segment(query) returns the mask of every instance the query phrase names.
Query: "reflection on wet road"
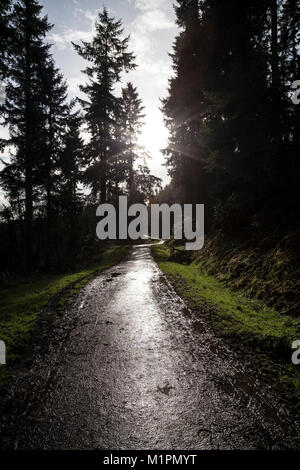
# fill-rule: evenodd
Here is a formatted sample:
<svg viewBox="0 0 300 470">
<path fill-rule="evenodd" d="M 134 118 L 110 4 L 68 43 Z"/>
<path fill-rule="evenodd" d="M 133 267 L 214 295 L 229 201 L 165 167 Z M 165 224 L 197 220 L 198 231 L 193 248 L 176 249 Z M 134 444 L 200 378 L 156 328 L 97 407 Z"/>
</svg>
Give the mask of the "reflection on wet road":
<svg viewBox="0 0 300 470">
<path fill-rule="evenodd" d="M 286 434 L 283 423 L 269 395 L 269 390 L 247 375 L 247 369 L 239 363 L 235 357 L 210 331 L 204 323 L 189 312 L 167 283 L 151 256 L 149 246 L 134 247 L 129 259 L 92 280 L 81 292 L 73 308 L 78 316 L 78 321 L 68 337 L 67 345 L 61 353 L 54 387 L 49 397 L 35 409 L 31 418 L 34 425 L 29 437 L 18 437 L 19 448 L 74 449 L 243 449 L 280 448 L 293 445 Z"/>
</svg>

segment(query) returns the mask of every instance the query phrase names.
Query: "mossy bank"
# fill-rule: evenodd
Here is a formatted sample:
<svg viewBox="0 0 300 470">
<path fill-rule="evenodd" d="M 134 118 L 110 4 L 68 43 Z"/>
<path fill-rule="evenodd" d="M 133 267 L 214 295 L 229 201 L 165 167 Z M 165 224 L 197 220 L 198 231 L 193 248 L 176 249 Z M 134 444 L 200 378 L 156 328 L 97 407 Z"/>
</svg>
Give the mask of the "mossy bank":
<svg viewBox="0 0 300 470">
<path fill-rule="evenodd" d="M 259 299 L 249 296 L 249 291 L 241 288 L 237 290 L 230 289 L 227 279 L 209 273 L 206 265 L 196 257 L 190 264 L 183 264 L 174 261 L 174 253 L 169 247 L 160 245 L 152 247 L 153 254 L 160 268 L 172 284 L 177 292 L 186 302 L 189 307 L 207 320 L 216 333 L 237 349 L 245 351 L 254 363 L 272 375 L 289 395 L 292 404 L 298 408 L 300 401 L 300 366 L 294 366 L 291 361 L 292 350 L 291 345 L 294 340 L 300 339 L 300 319 L 280 312 L 273 307 L 268 306 Z"/>
</svg>

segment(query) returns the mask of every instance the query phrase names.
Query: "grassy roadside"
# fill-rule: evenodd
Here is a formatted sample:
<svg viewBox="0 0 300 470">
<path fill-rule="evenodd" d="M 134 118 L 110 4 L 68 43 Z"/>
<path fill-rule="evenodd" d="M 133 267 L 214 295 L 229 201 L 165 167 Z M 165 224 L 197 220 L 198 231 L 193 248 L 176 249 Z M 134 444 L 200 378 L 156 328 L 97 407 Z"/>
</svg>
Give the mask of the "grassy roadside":
<svg viewBox="0 0 300 470">
<path fill-rule="evenodd" d="M 111 246 L 103 252 L 100 260 L 87 268 L 70 274 L 48 275 L 44 275 L 36 279 L 27 282 L 23 282 L 12 288 L 0 289 L 0 339 L 5 342 L 7 350 L 7 365 L 16 360 L 26 347 L 29 338 L 37 323 L 41 309 L 50 302 L 52 298 L 62 292 L 58 300 L 57 311 L 62 310 L 67 301 L 81 288 L 91 279 L 100 272 L 120 262 L 128 253 L 129 247 L 125 246 Z M 0 386 L 4 383 L 6 376 L 6 366 L 0 366 Z M 52 320 L 55 321 L 55 314 Z"/>
<path fill-rule="evenodd" d="M 214 276 L 208 275 L 201 264 L 184 265 L 171 261 L 169 248 L 165 246 L 152 246 L 152 252 L 161 270 L 165 273 L 177 292 L 186 302 L 188 306 L 201 315 L 205 316 L 215 331 L 234 346 L 240 349 L 242 347 L 248 349 L 257 359 L 261 363 L 262 367 L 266 367 L 266 362 L 263 358 L 264 355 L 272 361 L 276 361 L 280 363 L 279 381 L 284 385 L 296 405 L 300 402 L 300 374 L 299 367 L 293 366 L 291 362 L 291 356 L 292 352 L 291 345 L 294 340 L 300 339 L 300 319 L 281 314 L 274 309 L 265 305 L 259 300 L 249 298 L 242 290 L 234 291 L 230 290 L 225 283 L 219 280 Z"/>
</svg>

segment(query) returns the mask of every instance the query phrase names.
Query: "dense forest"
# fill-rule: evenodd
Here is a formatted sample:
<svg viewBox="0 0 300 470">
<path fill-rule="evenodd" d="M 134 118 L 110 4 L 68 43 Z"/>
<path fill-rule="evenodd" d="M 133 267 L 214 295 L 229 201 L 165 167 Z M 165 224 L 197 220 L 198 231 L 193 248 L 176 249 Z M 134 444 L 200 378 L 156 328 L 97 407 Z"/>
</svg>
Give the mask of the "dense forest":
<svg viewBox="0 0 300 470">
<path fill-rule="evenodd" d="M 205 203 L 206 242 L 203 250 L 196 257 L 211 273 L 227 277 L 232 285 L 250 287 L 252 293 L 283 308 L 286 301 L 293 304 L 299 300 L 299 246 L 300 106 L 296 104 L 295 88 L 300 77 L 300 3 L 296 0 L 246 0 L 242 2 L 233 0 L 179 0 L 175 8 L 179 33 L 176 38 L 171 56 L 173 63 L 173 75 L 169 82 L 168 96 L 163 100 L 162 108 L 170 135 L 169 147 L 164 151 L 172 182 L 159 194 L 158 201 L 175 202 Z"/>
<path fill-rule="evenodd" d="M 292 83 L 300 77 L 300 6 L 297 0 L 278 1 L 274 0 L 224 1 L 213 0 L 199 1 L 186 0 L 177 2 L 176 13 L 180 33 L 176 39 L 172 55 L 174 76 L 170 81 L 169 96 L 162 102 L 167 126 L 171 135 L 169 147 L 165 151 L 174 187 L 173 198 L 185 201 L 206 203 L 207 223 L 222 222 L 230 224 L 235 228 L 237 219 L 240 225 L 256 228 L 266 223 L 266 218 L 282 228 L 294 223 L 299 204 L 298 182 L 299 178 L 300 109 L 291 102 Z"/>
<path fill-rule="evenodd" d="M 136 67 L 134 54 L 129 51 L 128 37 L 124 37 L 122 23 L 109 16 L 105 7 L 98 17 L 95 36 L 90 43 L 73 44 L 76 51 L 87 61 L 86 74 L 86 85 L 81 87 L 85 96 L 84 100 L 68 101 L 67 86 L 62 75 L 55 65 L 47 35 L 52 26 L 42 12 L 42 6 L 35 0 L 21 0 L 16 2 L 2 1 L 0 7 L 1 80 L 5 88 L 5 99 L 1 106 L 1 121 L 9 130 L 9 139 L 1 141 L 1 146 L 11 157 L 3 159 L 0 181 L 6 200 L 1 212 L 1 262 L 4 282 L 13 272 L 29 273 L 35 271 L 71 267 L 86 256 L 95 245 L 96 208 L 100 202 L 114 202 L 119 195 L 128 195 L 132 202 L 144 202 L 160 188 L 160 179 L 151 175 L 146 162 L 145 150 L 138 146 L 137 138 L 143 123 L 143 107 L 136 88 L 130 82 L 123 87 L 121 96 L 117 96 L 113 90 L 127 72 Z M 88 135 L 88 142 L 84 142 L 82 135 L 83 128 Z"/>
<path fill-rule="evenodd" d="M 86 60 L 84 99 L 69 102 L 64 78 L 56 67 L 46 37 L 52 26 L 42 12 L 37 0 L 1 1 L 1 79 L 6 88 L 6 99 L 1 108 L 1 120 L 10 129 L 10 139 L 0 143 L 10 154 L 10 160 L 5 159 L 1 172 L 1 187 L 7 202 L 1 213 L 1 256 L 4 272 L 25 271 L 63 265 L 84 254 L 95 238 L 95 207 L 101 201 L 114 202 L 119 195 L 129 195 L 131 202 L 157 201 L 161 202 L 205 203 L 205 233 L 215 233 L 219 230 L 228 239 L 265 239 L 270 246 L 292 233 L 293 245 L 297 244 L 299 205 L 298 181 L 300 174 L 299 148 L 300 108 L 292 100 L 294 81 L 300 78 L 300 8 L 298 0 L 226 0 L 178 0 L 174 6 L 179 30 L 171 53 L 173 68 L 167 97 L 162 98 L 162 110 L 169 133 L 169 145 L 164 151 L 171 183 L 157 195 L 161 181 L 152 175 L 145 164 L 144 151 L 137 145 L 137 137 L 143 123 L 143 107 L 136 88 L 129 82 L 123 89 L 120 97 L 113 90 L 127 72 L 136 67 L 134 52 L 129 51 L 129 38 L 123 35 L 122 22 L 109 17 L 105 8 L 99 15 L 93 41 L 73 45 L 78 54 Z M 83 142 L 82 128 L 88 132 L 88 142 Z"/>
</svg>

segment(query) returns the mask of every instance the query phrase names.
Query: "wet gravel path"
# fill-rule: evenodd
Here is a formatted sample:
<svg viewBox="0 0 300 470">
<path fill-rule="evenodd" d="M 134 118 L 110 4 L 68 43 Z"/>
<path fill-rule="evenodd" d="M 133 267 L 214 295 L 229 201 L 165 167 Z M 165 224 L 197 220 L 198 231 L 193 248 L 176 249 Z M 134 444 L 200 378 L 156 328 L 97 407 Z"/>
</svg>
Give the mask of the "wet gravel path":
<svg viewBox="0 0 300 470">
<path fill-rule="evenodd" d="M 229 449 L 279 449 L 299 446 L 284 410 L 272 396 L 271 387 L 262 383 L 247 370 L 247 366 L 219 340 L 201 320 L 189 311 L 167 282 L 152 258 L 148 246 L 134 247 L 129 259 L 101 274 L 83 289 L 60 322 L 59 328 L 66 332 L 62 346 L 54 346 L 49 354 L 31 370 L 32 391 L 35 381 L 44 382 L 43 394 L 35 394 L 30 407 L 30 387 L 28 393 L 28 406 L 24 411 L 19 423 L 14 425 L 13 447 L 21 449 Z"/>
</svg>

